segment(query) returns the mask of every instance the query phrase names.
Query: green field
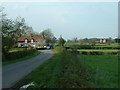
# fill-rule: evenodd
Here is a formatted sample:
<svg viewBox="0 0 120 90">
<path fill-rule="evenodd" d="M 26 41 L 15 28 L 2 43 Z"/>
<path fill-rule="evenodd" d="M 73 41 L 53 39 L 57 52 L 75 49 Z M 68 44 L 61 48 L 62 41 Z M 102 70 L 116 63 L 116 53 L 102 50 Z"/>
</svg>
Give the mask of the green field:
<svg viewBox="0 0 120 90">
<path fill-rule="evenodd" d="M 98 46 L 105 47 L 107 46 L 108 47 L 118 47 L 118 43 L 111 43 L 109 46 L 106 42 L 106 44 L 102 44 L 98 43 L 94 45 L 97 45 L 94 47 L 100 47 Z M 65 43 L 65 46 L 70 45 L 81 45 L 80 43 Z M 83 43 L 82 45 L 92 45 L 93 44 L 87 43 Z"/>
<path fill-rule="evenodd" d="M 116 55 L 102 55 L 98 56 L 92 55 L 79 55 L 78 57 L 80 58 L 81 62 L 83 65 L 83 66 L 87 68 L 88 72 L 89 72 L 92 79 L 92 82 L 99 88 L 117 88 L 118 86 L 118 56 Z"/>
<path fill-rule="evenodd" d="M 118 49 L 78 49 L 78 51 L 81 51 L 92 52 L 90 51 L 95 52 L 118 52 Z"/>
</svg>

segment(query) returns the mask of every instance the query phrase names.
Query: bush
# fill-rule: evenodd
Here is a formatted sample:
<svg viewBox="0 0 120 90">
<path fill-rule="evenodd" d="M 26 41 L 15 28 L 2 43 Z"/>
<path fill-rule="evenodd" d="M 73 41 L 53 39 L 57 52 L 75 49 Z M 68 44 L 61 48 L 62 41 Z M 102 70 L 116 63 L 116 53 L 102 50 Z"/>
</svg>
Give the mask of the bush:
<svg viewBox="0 0 120 90">
<path fill-rule="evenodd" d="M 3 58 L 4 56 L 3 61 L 8 60 L 11 60 L 20 58 L 31 55 L 32 54 L 36 51 L 35 49 L 32 49 L 28 50 L 20 51 L 14 52 L 10 52 L 4 55 Z M 5 57 L 5 60 L 4 59 Z"/>
<path fill-rule="evenodd" d="M 54 52 L 57 53 L 58 53 L 62 52 L 66 49 L 60 46 L 56 46 L 58 47 L 55 47 Z"/>
<path fill-rule="evenodd" d="M 88 45 L 72 45 L 69 47 L 66 46 L 66 49 L 68 49 L 76 47 L 78 49 L 120 49 L 120 47 L 115 47 L 109 46 L 111 47 L 105 46 L 100 46 L 94 45 L 96 46 Z"/>
</svg>

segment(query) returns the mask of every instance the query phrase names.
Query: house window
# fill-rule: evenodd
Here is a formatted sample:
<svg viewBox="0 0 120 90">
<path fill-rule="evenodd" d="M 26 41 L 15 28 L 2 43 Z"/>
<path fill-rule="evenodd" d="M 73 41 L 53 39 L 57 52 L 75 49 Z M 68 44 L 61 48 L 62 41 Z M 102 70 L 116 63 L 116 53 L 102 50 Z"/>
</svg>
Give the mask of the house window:
<svg viewBox="0 0 120 90">
<path fill-rule="evenodd" d="M 32 44 L 34 40 L 32 38 L 31 42 Z"/>
<path fill-rule="evenodd" d="M 27 39 L 25 39 L 25 43 L 27 43 Z"/>
</svg>

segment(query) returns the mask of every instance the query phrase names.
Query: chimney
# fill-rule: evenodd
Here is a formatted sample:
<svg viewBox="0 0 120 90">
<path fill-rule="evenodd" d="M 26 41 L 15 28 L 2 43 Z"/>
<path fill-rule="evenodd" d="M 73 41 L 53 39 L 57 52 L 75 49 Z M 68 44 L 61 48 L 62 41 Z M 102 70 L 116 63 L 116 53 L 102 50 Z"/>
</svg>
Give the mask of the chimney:
<svg viewBox="0 0 120 90">
<path fill-rule="evenodd" d="M 33 34 L 30 34 L 30 37 L 33 37 Z"/>
</svg>

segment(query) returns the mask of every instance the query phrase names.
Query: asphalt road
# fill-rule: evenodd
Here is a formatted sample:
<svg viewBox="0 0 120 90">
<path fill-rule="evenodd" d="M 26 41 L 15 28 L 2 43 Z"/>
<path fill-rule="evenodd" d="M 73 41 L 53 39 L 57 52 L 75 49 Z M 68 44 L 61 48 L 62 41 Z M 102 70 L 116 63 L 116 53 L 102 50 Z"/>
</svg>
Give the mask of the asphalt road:
<svg viewBox="0 0 120 90">
<path fill-rule="evenodd" d="M 18 62 L 8 65 L 2 67 L 2 88 L 9 88 L 16 84 L 16 83 L 27 75 L 36 68 L 44 62 L 53 56 L 54 54 L 52 51 L 48 50 L 43 50 L 41 54 L 33 58 L 26 60 Z"/>
</svg>

